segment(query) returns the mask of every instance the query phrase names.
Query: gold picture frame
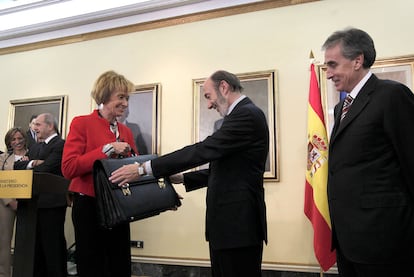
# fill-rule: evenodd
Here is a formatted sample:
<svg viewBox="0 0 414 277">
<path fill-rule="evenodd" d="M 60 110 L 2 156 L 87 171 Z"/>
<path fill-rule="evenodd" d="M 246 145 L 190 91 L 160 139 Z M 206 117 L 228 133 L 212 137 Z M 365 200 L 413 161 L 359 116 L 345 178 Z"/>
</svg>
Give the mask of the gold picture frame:
<svg viewBox="0 0 414 277">
<path fill-rule="evenodd" d="M 20 127 L 24 129 L 24 130 L 28 130 L 29 126 L 29 122 L 32 115 L 37 115 L 43 113 L 50 113 L 54 115 L 57 121 L 60 134 L 62 138 L 66 137 L 67 106 L 68 99 L 68 95 L 61 95 L 57 96 L 54 96 L 14 100 L 10 100 L 8 127 L 9 129 L 13 127 Z"/>
<path fill-rule="evenodd" d="M 244 87 L 243 94 L 249 97 L 256 105 L 262 109 L 266 116 L 269 127 L 269 134 L 270 138 L 268 158 L 266 162 L 266 170 L 264 174 L 264 178 L 274 181 L 279 181 L 279 167 L 278 128 L 278 116 L 276 82 L 276 74 L 275 70 L 264 71 L 236 74 Z M 196 142 L 204 140 L 209 135 L 213 133 L 218 128 L 218 125 L 222 119 L 220 115 L 215 111 L 208 110 L 207 105 L 204 99 L 202 91 L 202 86 L 206 78 L 200 78 L 198 79 L 193 79 L 193 92 L 194 98 L 193 102 L 194 120 L 194 130 L 193 141 Z M 206 168 L 207 164 L 199 168 Z"/>
<path fill-rule="evenodd" d="M 384 59 L 380 59 L 375 62 L 371 68 L 371 70 L 378 78 L 394 80 L 404 84 L 412 90 L 414 86 L 414 56 L 403 56 L 401 57 L 396 57 Z M 328 136 L 330 136 L 334 122 L 334 107 L 339 101 L 339 92 L 336 91 L 333 83 L 329 80 L 327 80 L 326 72 L 327 68 L 325 64 L 318 65 L 321 94 L 326 126 L 327 126 Z"/>
</svg>

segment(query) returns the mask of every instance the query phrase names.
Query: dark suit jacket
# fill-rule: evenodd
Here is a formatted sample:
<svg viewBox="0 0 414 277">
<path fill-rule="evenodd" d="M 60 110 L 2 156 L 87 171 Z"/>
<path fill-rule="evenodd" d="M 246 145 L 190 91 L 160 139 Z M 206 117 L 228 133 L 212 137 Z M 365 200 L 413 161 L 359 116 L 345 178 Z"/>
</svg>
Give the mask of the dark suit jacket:
<svg viewBox="0 0 414 277">
<path fill-rule="evenodd" d="M 331 135 L 329 155 L 328 196 L 330 213 L 332 222 L 334 247 L 340 247 L 344 255 L 350 260 L 360 263 L 384 263 L 401 260 L 405 258 L 413 259 L 414 243 L 414 97 L 411 91 L 403 85 L 392 81 L 380 80 L 373 74 L 364 86 L 355 99 L 345 118 L 340 123 L 339 119 L 343 100 L 335 109 L 335 124 Z"/>
<path fill-rule="evenodd" d="M 261 110 L 253 104 L 250 99 L 246 98 L 237 104 L 231 114 L 225 117 L 222 127 L 203 141 L 158 158 L 152 161 L 153 176 L 166 176 L 210 162 L 209 169 L 185 174 L 184 181 L 187 191 L 207 186 L 206 237 L 213 249 L 235 248 L 261 244 L 263 240 L 267 241 L 266 220 L 266 213 L 264 197 L 263 178 L 269 145 L 269 134 L 265 116 Z"/>
<path fill-rule="evenodd" d="M 27 130 L 26 134 L 27 138 L 27 146 L 28 150 L 33 144 L 36 144 L 36 141 L 32 135 L 31 131 L 29 130 L 31 129 Z"/>
<path fill-rule="evenodd" d="M 64 140 L 58 136 L 56 136 L 47 143 L 40 152 L 41 145 L 40 143 L 36 143 L 31 146 L 28 153 L 29 160 L 45 160 L 42 164 L 33 168 L 34 172 L 46 172 L 61 176 L 63 176 L 61 170 L 61 166 L 62 156 L 64 144 Z M 39 197 L 38 208 L 46 208 L 67 206 L 66 194 L 41 194 Z M 14 163 L 14 169 L 26 169 L 29 161 L 20 161 Z"/>
</svg>

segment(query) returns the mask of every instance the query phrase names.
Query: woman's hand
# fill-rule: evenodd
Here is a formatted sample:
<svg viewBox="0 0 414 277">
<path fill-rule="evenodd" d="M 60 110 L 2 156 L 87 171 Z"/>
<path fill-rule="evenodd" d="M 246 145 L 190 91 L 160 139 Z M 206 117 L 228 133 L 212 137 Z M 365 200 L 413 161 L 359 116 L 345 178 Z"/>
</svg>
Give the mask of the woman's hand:
<svg viewBox="0 0 414 277">
<path fill-rule="evenodd" d="M 122 155 L 127 155 L 131 150 L 131 149 L 130 145 L 126 142 L 112 142 L 111 145 L 113 146 L 114 152 L 115 154 Z"/>
<path fill-rule="evenodd" d="M 19 160 L 24 161 L 29 161 L 29 160 L 28 156 L 24 156 Z"/>
</svg>

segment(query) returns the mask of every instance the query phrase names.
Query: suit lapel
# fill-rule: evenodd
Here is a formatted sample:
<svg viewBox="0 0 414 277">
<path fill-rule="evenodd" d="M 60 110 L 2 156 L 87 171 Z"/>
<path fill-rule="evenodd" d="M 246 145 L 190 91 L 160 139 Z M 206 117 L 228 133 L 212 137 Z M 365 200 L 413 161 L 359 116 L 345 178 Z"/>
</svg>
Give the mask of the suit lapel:
<svg viewBox="0 0 414 277">
<path fill-rule="evenodd" d="M 252 101 L 247 97 L 246 97 L 240 101 L 234 108 L 230 114 L 230 115 L 234 112 L 236 111 L 241 107 L 247 104 L 252 103 Z"/>
<path fill-rule="evenodd" d="M 343 102 L 341 100 L 341 104 L 338 108 L 338 112 L 336 114 L 334 128 L 332 132 L 331 143 L 332 144 L 337 136 L 340 135 L 345 128 L 352 123 L 363 110 L 370 100 L 370 96 L 374 89 L 376 85 L 378 78 L 373 74 L 368 80 L 356 97 L 351 106 L 351 107 L 345 117 L 342 121 L 340 121 L 341 113 L 341 109 Z"/>
<path fill-rule="evenodd" d="M 247 97 L 246 97 L 240 101 L 234 108 L 229 115 L 224 116 L 223 119 L 223 123 L 229 119 L 230 118 L 236 113 L 239 108 L 247 104 L 252 103 L 252 101 Z"/>
<path fill-rule="evenodd" d="M 342 100 L 336 107 L 335 105 L 335 110 L 334 114 L 335 116 L 334 121 L 334 125 L 331 134 L 331 138 L 330 140 L 332 141 L 336 135 L 339 126 L 341 114 L 341 108 L 343 105 L 344 100 Z"/>
<path fill-rule="evenodd" d="M 59 138 L 59 135 L 58 135 L 54 137 L 46 144 L 49 145 L 50 144 L 51 145 L 56 142 Z"/>
<path fill-rule="evenodd" d="M 50 150 L 53 144 L 54 144 L 58 141 L 59 137 L 58 136 L 54 136 L 47 144 L 45 142 L 44 145 L 39 145 L 40 149 L 38 156 L 42 158 L 46 158 L 45 156 L 49 154 L 51 150 Z"/>
</svg>

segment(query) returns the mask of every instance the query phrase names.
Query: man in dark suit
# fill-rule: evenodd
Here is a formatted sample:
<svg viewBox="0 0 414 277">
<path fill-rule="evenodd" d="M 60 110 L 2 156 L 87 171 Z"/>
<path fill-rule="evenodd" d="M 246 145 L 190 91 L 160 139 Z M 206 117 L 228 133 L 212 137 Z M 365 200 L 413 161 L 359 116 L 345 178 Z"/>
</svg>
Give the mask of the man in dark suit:
<svg viewBox="0 0 414 277">
<path fill-rule="evenodd" d="M 389 80 L 380 80 L 369 70 L 375 60 L 376 54 L 373 41 L 367 33 L 358 29 L 346 29 L 332 34 L 326 41 L 323 46 L 327 68 L 327 78 L 333 81 L 338 92 L 345 91 L 352 97 L 340 102 L 335 108 L 335 122 L 330 141 L 329 158 L 328 193 L 330 215 L 332 220 L 333 246 L 337 251 L 337 263 L 340 276 L 359 277 L 406 276 L 408 272 L 412 271 L 411 264 L 414 258 L 414 95 L 405 85 Z M 350 108 L 344 102 L 351 102 Z"/>
<path fill-rule="evenodd" d="M 37 142 L 37 137 L 36 133 L 34 129 L 34 126 L 37 115 L 32 115 L 30 118 L 29 124 L 28 125 L 29 127 L 26 133 L 27 133 L 27 147 L 29 148 L 34 144 Z"/>
<path fill-rule="evenodd" d="M 34 277 L 67 277 L 66 262 L 66 242 L 64 234 L 64 225 L 66 212 L 67 202 L 66 194 L 40 194 L 38 201 L 38 207 L 36 227 L 36 236 L 34 266 Z M 37 116 L 34 123 L 34 129 L 38 138 L 42 143 L 33 144 L 30 148 L 28 153 L 29 161 L 23 161 L 15 162 L 15 169 L 32 169 L 36 172 L 46 172 L 62 176 L 61 167 L 61 163 L 64 144 L 64 140 L 59 135 L 57 123 L 53 115 L 48 113 L 44 113 Z"/>
<path fill-rule="evenodd" d="M 211 263 L 213 276 L 220 277 L 261 276 L 261 268 L 263 241 L 267 242 L 266 212 L 264 196 L 263 177 L 269 146 L 269 132 L 264 113 L 248 98 L 241 94 L 242 89 L 239 79 L 234 75 L 225 71 L 217 71 L 203 84 L 204 96 L 208 103 L 208 108 L 217 110 L 224 119 L 221 127 L 203 141 L 186 147 L 182 149 L 160 157 L 142 165 L 133 165 L 125 166 L 114 172 L 110 180 L 122 184 L 139 178 L 139 175 L 152 174 L 157 177 L 170 175 L 210 162 L 209 169 L 197 171 L 174 176 L 177 182 L 183 181 L 187 191 L 207 186 L 206 238 L 209 242 Z"/>
</svg>

